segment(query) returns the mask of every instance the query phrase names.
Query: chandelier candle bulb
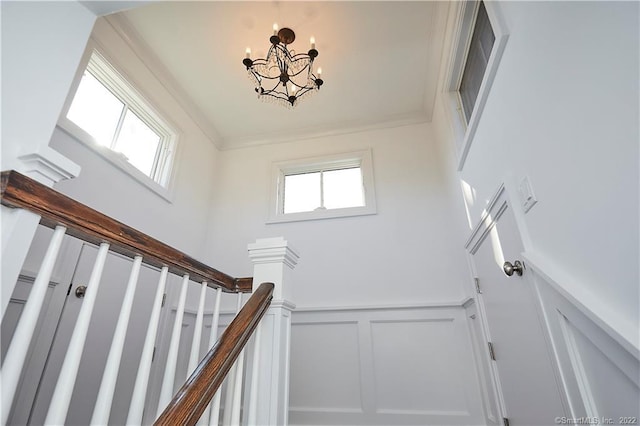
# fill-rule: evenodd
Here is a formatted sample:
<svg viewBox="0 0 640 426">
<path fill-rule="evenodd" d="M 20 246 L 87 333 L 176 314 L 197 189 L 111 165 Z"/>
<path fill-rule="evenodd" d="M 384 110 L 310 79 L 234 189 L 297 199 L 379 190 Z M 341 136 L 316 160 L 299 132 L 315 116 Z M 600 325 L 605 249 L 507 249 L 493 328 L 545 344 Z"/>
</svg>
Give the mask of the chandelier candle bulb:
<svg viewBox="0 0 640 426">
<path fill-rule="evenodd" d="M 251 49 L 248 47 L 247 47 L 245 52 L 246 54 L 245 58 L 246 57 L 248 60 L 250 57 L 251 53 Z"/>
<path fill-rule="evenodd" d="M 273 25 L 273 35 L 277 35 L 278 33 L 278 25 L 279 24 L 275 23 Z"/>
<path fill-rule="evenodd" d="M 311 48 L 311 49 L 315 49 L 316 48 L 315 37 L 311 36 L 310 40 Z"/>
</svg>

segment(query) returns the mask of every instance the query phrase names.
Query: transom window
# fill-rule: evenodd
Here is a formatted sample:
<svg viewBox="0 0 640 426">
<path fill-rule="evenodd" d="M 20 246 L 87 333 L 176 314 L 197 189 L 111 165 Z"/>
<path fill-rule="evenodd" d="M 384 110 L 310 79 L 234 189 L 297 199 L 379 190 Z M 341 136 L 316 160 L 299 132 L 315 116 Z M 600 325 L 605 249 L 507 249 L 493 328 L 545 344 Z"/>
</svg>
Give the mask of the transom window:
<svg viewBox="0 0 640 426">
<path fill-rule="evenodd" d="M 132 166 L 157 183 L 165 187 L 168 183 L 176 140 L 176 135 L 166 123 L 122 76 L 101 54 L 94 50 L 91 55 L 65 117 L 72 125 L 72 131 L 80 128 L 79 138 L 84 141 L 88 139 L 91 144 L 106 148 L 117 155 L 107 156 L 109 160 L 122 168 L 122 163 Z M 100 153 L 105 155 L 104 148 Z"/>
<path fill-rule="evenodd" d="M 269 222 L 282 222 L 370 214 L 376 213 L 370 150 L 325 157 L 276 163 L 273 168 L 272 202 L 270 207 Z"/>
<path fill-rule="evenodd" d="M 471 40 L 469 46 L 467 57 L 459 88 L 460 101 L 465 120 L 468 123 L 474 108 L 486 70 L 495 39 L 495 36 L 490 23 L 484 3 L 480 1 Z"/>
<path fill-rule="evenodd" d="M 361 167 L 352 167 L 335 170 L 322 170 L 314 172 L 284 175 L 284 197 L 283 214 L 322 210 L 364 206 L 364 192 Z"/>
<path fill-rule="evenodd" d="M 451 12 L 455 19 L 451 29 L 452 43 L 452 53 L 447 64 L 444 84 L 446 112 L 452 127 L 454 141 L 458 157 L 458 170 L 462 170 L 476 132 L 503 54 L 509 36 L 500 13 L 501 3 L 475 0 L 451 2 Z"/>
</svg>

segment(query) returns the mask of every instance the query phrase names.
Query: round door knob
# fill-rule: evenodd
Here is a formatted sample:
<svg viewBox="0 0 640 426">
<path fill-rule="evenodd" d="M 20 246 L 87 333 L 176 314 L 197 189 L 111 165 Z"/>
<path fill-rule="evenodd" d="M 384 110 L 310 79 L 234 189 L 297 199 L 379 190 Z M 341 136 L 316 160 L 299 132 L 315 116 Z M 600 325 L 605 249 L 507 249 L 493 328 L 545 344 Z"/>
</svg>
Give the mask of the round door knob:
<svg viewBox="0 0 640 426">
<path fill-rule="evenodd" d="M 87 287 L 83 285 L 82 286 L 78 286 L 75 291 L 75 294 L 77 298 L 83 298 L 85 295 Z"/>
<path fill-rule="evenodd" d="M 512 264 L 511 262 L 507 261 L 503 264 L 503 270 L 507 276 L 511 277 L 514 273 L 519 276 L 522 276 L 524 268 L 524 267 L 521 261 L 517 260 Z"/>
</svg>

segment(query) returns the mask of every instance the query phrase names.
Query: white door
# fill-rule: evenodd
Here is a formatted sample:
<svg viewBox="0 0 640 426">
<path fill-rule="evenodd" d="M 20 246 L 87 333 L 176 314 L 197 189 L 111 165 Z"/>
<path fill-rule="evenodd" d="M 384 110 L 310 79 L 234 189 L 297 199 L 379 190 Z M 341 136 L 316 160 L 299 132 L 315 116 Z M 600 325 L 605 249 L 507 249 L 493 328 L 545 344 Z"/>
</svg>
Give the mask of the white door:
<svg viewBox="0 0 640 426">
<path fill-rule="evenodd" d="M 90 324 L 65 424 L 77 425 L 89 424 L 99 388 L 132 265 L 132 260 L 111 252 L 107 257 Z M 76 296 L 76 288 L 87 284 L 97 255 L 97 247 L 83 242 L 80 256 L 73 263 L 75 269 L 71 283 L 71 290 L 60 319 L 57 332 L 53 340 L 46 365 L 40 382 L 39 389 L 32 407 L 29 421 L 22 424 L 40 425 L 44 422 L 73 330 L 84 299 Z M 126 419 L 152 306 L 152 301 L 155 294 L 159 273 L 156 269 L 142 265 L 129 324 L 111 411 L 110 424 L 124 424 Z"/>
<path fill-rule="evenodd" d="M 61 246 L 57 262 L 54 268 L 33 335 L 32 342 L 25 358 L 22 374 L 19 381 L 12 409 L 8 419 L 8 424 L 22 425 L 27 424 L 30 415 L 32 403 L 39 389 L 40 380 L 48 358 L 50 348 L 65 304 L 74 267 L 79 255 L 81 243 L 73 238 L 65 237 Z M 2 319 L 1 338 L 1 354 L 4 359 L 41 263 L 43 257 L 53 234 L 53 230 L 39 225 L 9 303 Z M 61 261 L 68 258 L 68 262 Z"/>
<path fill-rule="evenodd" d="M 482 293 L 478 296 L 488 325 L 487 337 L 492 341 L 495 357 L 495 370 L 504 406 L 505 416 L 511 425 L 554 425 L 556 417 L 566 416 L 548 345 L 543 328 L 533 284 L 525 265 L 522 277 L 515 273 L 509 278 L 502 269 L 505 261 L 513 263 L 521 257 L 523 246 L 513 213 L 507 202 L 496 203 L 493 215 L 488 215 L 470 249 Z"/>
</svg>

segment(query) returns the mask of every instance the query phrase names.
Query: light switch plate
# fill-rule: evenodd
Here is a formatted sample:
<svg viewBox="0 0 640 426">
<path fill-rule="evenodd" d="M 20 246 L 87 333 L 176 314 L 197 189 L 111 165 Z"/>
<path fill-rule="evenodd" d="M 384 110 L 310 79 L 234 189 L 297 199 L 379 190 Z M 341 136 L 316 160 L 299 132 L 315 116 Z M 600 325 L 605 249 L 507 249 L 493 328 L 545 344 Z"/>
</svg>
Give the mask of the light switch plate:
<svg viewBox="0 0 640 426">
<path fill-rule="evenodd" d="M 523 177 L 521 180 L 518 188 L 521 204 L 526 214 L 537 202 L 537 200 L 534 193 L 528 176 Z"/>
</svg>

